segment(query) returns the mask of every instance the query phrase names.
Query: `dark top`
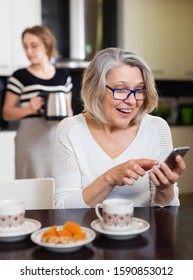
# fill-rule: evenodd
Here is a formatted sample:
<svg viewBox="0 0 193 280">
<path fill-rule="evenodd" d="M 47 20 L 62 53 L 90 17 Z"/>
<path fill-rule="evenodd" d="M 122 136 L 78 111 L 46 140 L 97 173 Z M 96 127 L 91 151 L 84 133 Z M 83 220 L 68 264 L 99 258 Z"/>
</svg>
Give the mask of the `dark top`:
<svg viewBox="0 0 193 280">
<path fill-rule="evenodd" d="M 20 96 L 20 106 L 25 106 L 29 104 L 30 99 L 38 95 L 42 92 L 47 92 L 47 94 L 50 92 L 59 92 L 57 91 L 63 92 L 67 94 L 72 90 L 72 81 L 67 70 L 62 68 L 56 68 L 56 71 L 54 76 L 50 79 L 42 79 L 37 77 L 31 73 L 25 68 L 15 71 L 13 74 L 8 80 L 7 87 L 7 91 L 9 91 L 16 95 Z"/>
</svg>

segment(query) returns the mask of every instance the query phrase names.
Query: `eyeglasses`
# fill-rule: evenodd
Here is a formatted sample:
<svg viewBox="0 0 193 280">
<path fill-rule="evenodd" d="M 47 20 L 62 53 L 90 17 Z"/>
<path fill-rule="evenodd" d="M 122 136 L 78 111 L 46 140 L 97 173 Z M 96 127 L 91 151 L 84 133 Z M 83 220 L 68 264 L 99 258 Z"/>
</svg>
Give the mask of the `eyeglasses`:
<svg viewBox="0 0 193 280">
<path fill-rule="evenodd" d="M 132 90 L 124 88 L 111 88 L 110 86 L 106 85 L 106 88 L 112 91 L 113 97 L 113 98 L 117 100 L 121 100 L 123 101 L 129 98 L 130 95 L 133 94 L 136 100 L 137 101 L 141 101 L 145 99 L 146 97 L 146 89 L 138 89 Z"/>
</svg>

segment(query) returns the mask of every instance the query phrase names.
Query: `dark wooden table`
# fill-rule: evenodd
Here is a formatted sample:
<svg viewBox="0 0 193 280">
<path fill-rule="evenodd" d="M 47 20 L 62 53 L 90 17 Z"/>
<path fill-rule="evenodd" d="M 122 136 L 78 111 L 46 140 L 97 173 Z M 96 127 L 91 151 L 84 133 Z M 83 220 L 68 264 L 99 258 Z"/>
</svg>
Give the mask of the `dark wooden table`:
<svg viewBox="0 0 193 280">
<path fill-rule="evenodd" d="M 67 253 L 54 253 L 36 245 L 27 237 L 25 240 L 16 242 L 0 242 L 0 259 L 9 260 L 57 260 L 65 259 L 72 260 L 88 260 L 92 259 L 99 260 L 107 259 L 118 260 L 166 260 L 168 259 L 173 260 L 193 260 L 193 206 L 189 206 L 171 207 L 162 209 L 160 208 L 135 208 L 134 213 L 135 217 L 147 220 L 150 224 L 150 229 L 133 239 L 129 240 L 112 240 L 98 233 L 94 241 L 75 252 Z M 25 213 L 28 218 L 37 219 L 42 223 L 42 227 L 50 226 L 54 224 L 61 225 L 66 221 L 71 220 L 77 222 L 83 226 L 90 227 L 90 223 L 97 218 L 94 209 L 70 209 L 66 210 L 29 210 Z"/>
</svg>

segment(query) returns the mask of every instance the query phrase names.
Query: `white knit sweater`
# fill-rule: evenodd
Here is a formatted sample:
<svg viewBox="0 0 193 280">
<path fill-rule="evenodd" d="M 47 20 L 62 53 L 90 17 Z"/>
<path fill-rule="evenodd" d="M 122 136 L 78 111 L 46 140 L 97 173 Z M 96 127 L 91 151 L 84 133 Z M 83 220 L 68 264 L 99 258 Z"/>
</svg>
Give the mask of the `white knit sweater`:
<svg viewBox="0 0 193 280">
<path fill-rule="evenodd" d="M 54 176 L 56 185 L 55 200 L 56 208 L 76 208 L 89 207 L 84 201 L 82 194 L 82 190 L 91 183 L 99 176 L 109 169 L 130 159 L 146 158 L 155 159 L 162 162 L 173 148 L 170 129 L 166 121 L 161 118 L 146 114 L 143 118 L 140 127 L 136 136 L 132 142 L 124 152 L 115 159 L 110 158 L 100 147 L 93 138 L 89 130 L 85 118 L 80 114 L 73 117 L 66 118 L 59 124 L 57 133 L 55 158 L 54 165 Z M 134 186 L 116 186 L 107 198 L 123 197 L 133 199 L 135 207 L 140 206 L 140 207 L 154 205 L 153 201 L 155 188 L 150 182 L 148 172 L 144 176 L 135 181 Z M 175 198 L 171 201 L 169 205 L 175 206 L 179 205 L 178 192 L 177 184 L 175 184 Z"/>
</svg>

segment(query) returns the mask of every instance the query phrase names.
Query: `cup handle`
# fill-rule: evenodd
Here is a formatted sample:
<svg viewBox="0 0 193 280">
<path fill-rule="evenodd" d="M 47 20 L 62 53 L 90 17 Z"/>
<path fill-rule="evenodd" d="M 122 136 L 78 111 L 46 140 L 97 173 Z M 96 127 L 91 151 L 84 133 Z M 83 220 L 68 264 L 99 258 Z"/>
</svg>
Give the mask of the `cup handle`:
<svg viewBox="0 0 193 280">
<path fill-rule="evenodd" d="M 99 218 L 101 222 L 103 222 L 103 218 L 100 213 L 99 211 L 100 210 L 98 209 L 103 207 L 103 204 L 101 203 L 97 203 L 99 204 L 96 204 L 95 208 L 95 212 L 98 217 Z"/>
</svg>

